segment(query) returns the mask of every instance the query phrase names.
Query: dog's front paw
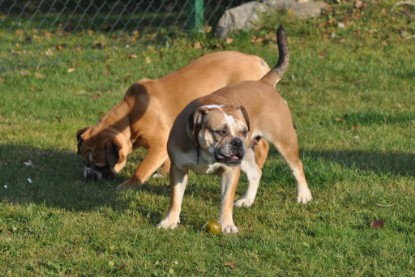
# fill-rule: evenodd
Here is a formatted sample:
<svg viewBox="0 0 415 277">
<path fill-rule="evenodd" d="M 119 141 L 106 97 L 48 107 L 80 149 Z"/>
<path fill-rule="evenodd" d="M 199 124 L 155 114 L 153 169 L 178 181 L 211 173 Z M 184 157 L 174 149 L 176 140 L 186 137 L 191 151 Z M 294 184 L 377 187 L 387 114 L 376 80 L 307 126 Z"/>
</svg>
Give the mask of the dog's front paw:
<svg viewBox="0 0 415 277">
<path fill-rule="evenodd" d="M 239 232 L 238 228 L 233 224 L 229 224 L 231 225 L 227 225 L 223 226 L 222 224 L 222 232 L 224 233 L 231 234 L 235 234 Z"/>
<path fill-rule="evenodd" d="M 223 233 L 234 234 L 239 232 L 238 228 L 237 228 L 233 222 L 233 220 L 222 220 L 224 221 L 219 220 L 219 223 L 222 227 L 222 231 Z"/>
<path fill-rule="evenodd" d="M 312 200 L 312 198 L 311 191 L 307 188 L 303 188 L 298 190 L 297 202 L 300 203 L 305 204 L 310 201 Z"/>
<path fill-rule="evenodd" d="M 167 217 L 163 220 L 157 225 L 157 228 L 162 229 L 173 229 L 177 227 L 179 225 L 180 221 L 179 219 L 171 219 Z"/>
<path fill-rule="evenodd" d="M 254 199 L 250 199 L 246 197 L 244 197 L 240 199 L 234 203 L 234 206 L 239 207 L 251 207 L 254 202 Z"/>
</svg>

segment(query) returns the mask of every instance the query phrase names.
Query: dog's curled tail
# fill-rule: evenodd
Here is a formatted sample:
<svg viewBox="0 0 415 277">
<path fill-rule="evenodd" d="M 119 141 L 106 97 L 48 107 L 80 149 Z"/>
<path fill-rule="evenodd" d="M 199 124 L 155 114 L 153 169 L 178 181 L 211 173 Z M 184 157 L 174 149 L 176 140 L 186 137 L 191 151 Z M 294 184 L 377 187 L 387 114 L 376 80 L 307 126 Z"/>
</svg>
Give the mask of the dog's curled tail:
<svg viewBox="0 0 415 277">
<path fill-rule="evenodd" d="M 278 62 L 277 63 L 272 70 L 268 72 L 265 76 L 260 79 L 274 86 L 281 80 L 284 74 L 288 68 L 289 60 L 289 54 L 287 42 L 287 37 L 284 28 L 280 25 L 278 29 L 277 30 L 277 41 L 279 56 Z"/>
</svg>

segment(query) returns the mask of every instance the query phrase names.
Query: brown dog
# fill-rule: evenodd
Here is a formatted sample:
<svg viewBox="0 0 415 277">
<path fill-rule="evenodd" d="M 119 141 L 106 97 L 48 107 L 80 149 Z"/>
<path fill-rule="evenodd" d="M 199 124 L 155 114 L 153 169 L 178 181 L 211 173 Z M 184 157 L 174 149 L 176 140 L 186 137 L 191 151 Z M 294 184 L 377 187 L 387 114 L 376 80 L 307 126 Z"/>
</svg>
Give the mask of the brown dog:
<svg viewBox="0 0 415 277">
<path fill-rule="evenodd" d="M 181 205 L 187 181 L 187 175 L 189 170 L 204 174 L 217 174 L 222 176 L 221 189 L 221 207 L 219 221 L 225 233 L 234 233 L 239 232 L 233 221 L 232 211 L 234 196 L 240 174 L 240 169 L 246 173 L 249 181 L 248 189 L 244 196 L 234 204 L 238 206 L 251 206 L 254 201 L 262 173 L 261 170 L 263 162 L 259 164 L 255 161 L 254 148 L 258 141 L 266 140 L 271 142 L 278 150 L 291 168 L 296 179 L 298 192 L 297 201 L 303 203 L 310 201 L 312 197 L 305 178 L 302 164 L 299 158 L 299 154 L 297 138 L 289 108 L 285 100 L 275 91 L 274 86 L 282 77 L 288 66 L 289 56 L 285 31 L 281 26 L 277 32 L 277 39 L 279 51 L 279 59 L 277 65 L 259 81 L 247 81 L 223 88 L 207 96 L 198 99 L 189 104 L 178 116 L 172 128 L 168 142 L 168 152 L 171 162 L 170 176 L 172 192 L 171 197 L 171 205 L 166 217 L 157 227 L 162 228 L 175 228 L 180 221 Z"/>
<path fill-rule="evenodd" d="M 155 80 L 143 79 L 132 85 L 126 93 L 124 98 L 113 108 L 94 126 L 82 129 L 77 132 L 78 152 L 85 164 L 84 176 L 96 179 L 101 179 L 109 177 L 119 172 L 125 165 L 129 154 L 134 148 L 143 147 L 149 151 L 133 176 L 117 187 L 117 190 L 127 189 L 143 183 L 164 163 L 162 173 L 166 173 L 170 165 L 166 148 L 168 136 L 174 120 L 179 112 L 189 103 L 198 97 L 204 96 L 224 86 L 246 80 L 258 80 L 269 70 L 269 66 L 259 57 L 232 51 L 224 51 L 203 56 L 183 68 L 164 77 Z"/>
</svg>

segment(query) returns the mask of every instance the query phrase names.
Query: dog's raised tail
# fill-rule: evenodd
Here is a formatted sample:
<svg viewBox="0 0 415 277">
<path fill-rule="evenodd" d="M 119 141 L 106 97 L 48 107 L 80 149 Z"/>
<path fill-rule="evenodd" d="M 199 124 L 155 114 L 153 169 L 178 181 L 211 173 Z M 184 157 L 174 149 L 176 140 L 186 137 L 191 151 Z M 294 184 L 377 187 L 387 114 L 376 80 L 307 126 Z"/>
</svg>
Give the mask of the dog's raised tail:
<svg viewBox="0 0 415 277">
<path fill-rule="evenodd" d="M 277 63 L 272 70 L 268 72 L 265 76 L 260 79 L 274 86 L 281 80 L 284 74 L 288 68 L 289 60 L 289 53 L 286 34 L 284 29 L 281 24 L 277 30 L 277 41 L 279 56 Z"/>
</svg>

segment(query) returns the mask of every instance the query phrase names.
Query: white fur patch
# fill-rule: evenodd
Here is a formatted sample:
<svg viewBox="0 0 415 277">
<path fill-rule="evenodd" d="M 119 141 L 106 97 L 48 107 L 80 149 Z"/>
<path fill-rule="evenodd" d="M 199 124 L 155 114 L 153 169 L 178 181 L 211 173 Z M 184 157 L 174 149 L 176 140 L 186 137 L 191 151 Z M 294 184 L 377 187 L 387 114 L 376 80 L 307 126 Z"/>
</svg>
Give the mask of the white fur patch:
<svg viewBox="0 0 415 277">
<path fill-rule="evenodd" d="M 232 126 L 236 124 L 236 121 L 234 117 L 229 115 L 225 113 L 224 112 L 225 122 L 228 124 L 226 125 Z"/>
<path fill-rule="evenodd" d="M 215 108 L 220 109 L 224 106 L 222 105 L 215 104 L 211 104 L 209 105 L 205 105 L 200 108 L 210 109 L 214 109 Z"/>
<path fill-rule="evenodd" d="M 233 204 L 238 207 L 250 207 L 254 202 L 257 192 L 262 174 L 261 170 L 256 163 L 254 151 L 252 149 L 248 149 L 243 160 L 241 164 L 241 170 L 247 174 L 248 180 L 248 188 L 245 194 L 237 201 Z"/>
</svg>

